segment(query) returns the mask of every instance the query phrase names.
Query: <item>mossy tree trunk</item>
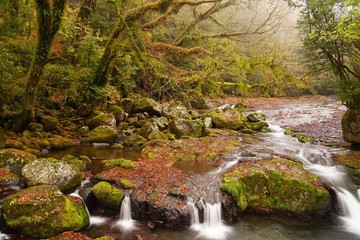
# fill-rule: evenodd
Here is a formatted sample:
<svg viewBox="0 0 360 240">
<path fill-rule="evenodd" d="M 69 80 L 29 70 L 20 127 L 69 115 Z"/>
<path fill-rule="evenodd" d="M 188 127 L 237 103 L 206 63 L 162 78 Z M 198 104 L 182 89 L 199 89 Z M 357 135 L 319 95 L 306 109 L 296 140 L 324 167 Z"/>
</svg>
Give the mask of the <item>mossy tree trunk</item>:
<svg viewBox="0 0 360 240">
<path fill-rule="evenodd" d="M 28 81 L 26 86 L 23 104 L 23 109 L 14 127 L 15 131 L 23 131 L 35 117 L 34 111 L 36 103 L 36 95 L 38 84 L 44 68 L 47 63 L 54 37 L 58 31 L 67 1 L 68 0 L 36 0 L 35 2 L 37 10 L 38 30 L 38 38 L 36 51 L 34 55 L 33 60 L 27 75 Z"/>
</svg>

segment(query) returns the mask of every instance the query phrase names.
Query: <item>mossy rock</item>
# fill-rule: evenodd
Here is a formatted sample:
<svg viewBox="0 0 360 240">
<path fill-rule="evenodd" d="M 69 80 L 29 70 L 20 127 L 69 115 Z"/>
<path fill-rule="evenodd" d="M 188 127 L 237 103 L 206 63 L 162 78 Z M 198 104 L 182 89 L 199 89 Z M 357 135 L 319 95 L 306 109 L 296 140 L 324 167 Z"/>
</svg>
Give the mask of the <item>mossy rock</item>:
<svg viewBox="0 0 360 240">
<path fill-rule="evenodd" d="M 343 137 L 345 141 L 356 144 L 360 144 L 360 109 L 355 109 L 349 108 L 345 113 L 342 118 L 341 122 L 342 126 Z M 359 107 L 358 105 L 357 108 Z"/>
<path fill-rule="evenodd" d="M 119 189 L 107 182 L 100 182 L 93 186 L 93 192 L 98 202 L 105 206 L 115 210 L 119 210 L 121 205 L 121 203 L 124 197 L 124 193 Z"/>
<path fill-rule="evenodd" d="M 87 165 L 91 163 L 91 160 L 85 156 L 86 158 L 81 159 L 76 157 L 69 154 L 61 158 L 61 160 L 66 162 L 78 169 L 81 170 L 85 170 L 87 166 Z"/>
<path fill-rule="evenodd" d="M 7 185 L 11 185 L 18 184 L 20 181 L 21 180 L 20 177 L 13 173 L 8 169 L 4 168 L 0 168 L 0 185 L 2 186 Z"/>
<path fill-rule="evenodd" d="M 259 122 L 249 122 L 245 124 L 246 127 L 254 131 L 261 132 L 268 132 L 269 130 L 269 124 L 267 122 L 261 121 L 257 121 Z"/>
<path fill-rule="evenodd" d="M 278 159 L 276 160 L 267 160 L 247 162 L 236 169 L 224 175 L 224 182 L 221 186 L 221 189 L 229 193 L 236 199 L 238 206 L 242 211 L 249 207 L 256 209 L 267 209 L 277 211 L 302 215 L 326 215 L 328 211 L 330 202 L 330 195 L 315 175 L 307 171 L 299 164 L 288 160 Z"/>
<path fill-rule="evenodd" d="M 100 114 L 94 117 L 88 121 L 87 126 L 92 130 L 102 125 L 109 126 L 116 128 L 116 120 L 113 114 L 109 113 L 100 113 Z"/>
<path fill-rule="evenodd" d="M 58 128 L 59 120 L 55 117 L 48 115 L 44 115 L 42 116 L 41 117 L 41 122 L 43 126 L 45 131 L 52 131 L 57 129 Z"/>
<path fill-rule="evenodd" d="M 178 118 L 176 118 L 171 121 L 170 120 L 169 127 L 170 131 L 175 134 L 178 138 L 181 138 L 186 136 L 191 137 L 200 137 L 204 136 L 205 130 L 205 126 L 202 120 L 190 120 Z"/>
<path fill-rule="evenodd" d="M 190 108 L 199 109 L 207 109 L 208 107 L 208 106 L 203 96 L 199 91 L 195 90 L 190 90 L 185 93 L 182 96 L 184 104 Z"/>
<path fill-rule="evenodd" d="M 101 161 L 106 165 L 111 166 L 116 166 L 128 169 L 135 168 L 136 166 L 136 165 L 133 161 L 122 158 L 120 158 L 116 159 L 105 160 Z"/>
<path fill-rule="evenodd" d="M 352 151 L 346 153 L 337 155 L 336 158 L 336 162 L 339 164 L 344 165 L 354 170 L 356 176 L 360 177 L 360 152 L 358 151 Z"/>
<path fill-rule="evenodd" d="M 40 131 L 42 131 L 44 128 L 42 124 L 33 122 L 31 123 L 27 126 L 27 129 L 33 132 Z"/>
<path fill-rule="evenodd" d="M 136 133 L 135 133 L 133 134 L 132 134 L 128 136 L 124 139 L 124 145 L 127 146 L 140 146 L 144 144 L 147 140 L 143 137 Z"/>
<path fill-rule="evenodd" d="M 28 235 L 34 237 L 50 237 L 65 231 L 77 231 L 89 224 L 89 217 L 84 206 L 82 201 L 79 199 L 67 198 L 55 185 L 40 185 L 38 186 L 30 187 L 15 194 L 9 196 L 4 199 L 2 207 L 3 215 L 7 226 L 17 231 L 22 234 Z"/>
<path fill-rule="evenodd" d="M 263 113 L 257 112 L 253 112 L 255 113 L 251 113 L 246 116 L 248 122 L 253 122 L 251 123 L 260 122 L 266 121 L 266 115 Z"/>
<path fill-rule="evenodd" d="M 133 113 L 142 113 L 146 112 L 147 113 L 151 116 L 153 115 L 158 116 L 158 117 L 162 115 L 162 109 L 161 105 L 154 100 L 149 98 L 145 98 L 140 96 L 135 98 L 134 99 L 132 110 Z"/>
<path fill-rule="evenodd" d="M 87 138 L 88 141 L 92 143 L 109 143 L 109 144 L 113 143 L 116 139 L 118 135 L 118 134 L 117 130 L 110 126 L 107 126 L 103 125 L 97 127 L 88 133 Z"/>
<path fill-rule="evenodd" d="M 69 148 L 75 145 L 72 139 L 60 136 L 61 135 L 53 135 L 52 137 L 44 139 L 48 141 L 49 145 L 52 150 L 59 150 Z"/>
<path fill-rule="evenodd" d="M 22 167 L 26 164 L 30 163 L 36 159 L 36 156 L 32 154 L 21 150 L 10 148 L 7 149 L 1 149 L 0 152 L 0 166 L 1 168 L 10 167 Z"/>
<path fill-rule="evenodd" d="M 107 108 L 107 111 L 111 113 L 115 118 L 117 123 L 119 123 L 125 120 L 126 116 L 126 113 L 125 112 L 120 106 L 109 104 Z"/>
<path fill-rule="evenodd" d="M 52 158 L 41 158 L 43 159 L 38 159 L 24 166 L 22 170 L 22 174 L 28 186 L 41 185 L 54 185 L 58 186 L 62 190 L 68 190 L 76 186 L 80 185 L 83 177 L 83 173 L 69 163 Z"/>
<path fill-rule="evenodd" d="M 214 129 L 215 128 L 221 128 L 235 130 L 240 130 L 243 126 L 245 122 L 245 118 L 242 113 L 237 110 L 238 109 L 232 109 L 230 108 L 224 111 L 219 109 L 209 113 L 209 117 L 211 117 Z"/>
</svg>

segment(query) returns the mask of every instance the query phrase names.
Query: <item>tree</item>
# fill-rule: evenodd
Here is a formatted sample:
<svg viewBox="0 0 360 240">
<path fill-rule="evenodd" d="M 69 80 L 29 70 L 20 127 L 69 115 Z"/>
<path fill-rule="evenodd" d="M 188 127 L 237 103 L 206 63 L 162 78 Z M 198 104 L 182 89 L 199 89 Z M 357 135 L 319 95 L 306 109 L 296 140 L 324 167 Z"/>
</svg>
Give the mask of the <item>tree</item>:
<svg viewBox="0 0 360 240">
<path fill-rule="evenodd" d="M 14 127 L 15 131 L 21 131 L 25 129 L 35 116 L 34 110 L 36 102 L 36 97 L 37 87 L 44 68 L 47 63 L 53 41 L 55 36 L 59 29 L 67 0 L 35 0 L 36 5 L 38 25 L 38 34 L 37 47 L 34 55 L 33 60 L 27 75 L 27 82 L 23 104 L 23 109 Z"/>
</svg>

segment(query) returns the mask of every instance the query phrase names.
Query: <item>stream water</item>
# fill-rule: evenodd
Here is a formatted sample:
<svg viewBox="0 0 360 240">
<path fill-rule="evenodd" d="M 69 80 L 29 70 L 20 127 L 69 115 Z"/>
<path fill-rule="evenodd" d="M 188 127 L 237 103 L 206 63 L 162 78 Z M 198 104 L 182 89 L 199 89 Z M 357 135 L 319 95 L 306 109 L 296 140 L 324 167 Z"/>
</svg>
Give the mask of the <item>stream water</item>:
<svg viewBox="0 0 360 240">
<path fill-rule="evenodd" d="M 248 150 L 255 152 L 266 147 L 277 153 L 282 154 L 302 163 L 306 169 L 320 177 L 322 181 L 332 188 L 336 194 L 340 211 L 339 215 L 333 215 L 329 217 L 312 220 L 304 220 L 286 217 L 270 217 L 251 215 L 244 215 L 236 224 L 228 225 L 221 221 L 221 205 L 219 199 L 212 202 L 197 197 L 197 205 L 201 204 L 205 215 L 201 217 L 193 199 L 189 199 L 188 204 L 193 213 L 193 221 L 192 226 L 184 230 L 150 229 L 143 223 L 131 220 L 131 206 L 129 197 L 125 197 L 119 214 L 110 216 L 105 214 L 90 213 L 92 225 L 83 231 L 87 236 L 98 237 L 109 234 L 118 239 L 133 239 L 138 233 L 145 240 L 191 240 L 195 239 L 202 240 L 299 240 L 303 239 L 316 240 L 351 240 L 360 239 L 360 189 L 348 177 L 343 167 L 335 165 L 331 158 L 333 149 L 319 145 L 300 143 L 296 139 L 284 134 L 284 129 L 275 125 L 271 125 L 272 132 L 261 134 L 262 142 L 260 146 L 254 145 Z M 94 160 L 121 157 L 129 157 L 137 151 L 129 150 L 122 151 L 105 148 L 94 148 L 84 147 L 70 150 L 66 153 L 78 156 L 84 152 Z M 217 169 L 209 168 L 201 168 L 198 172 L 199 181 L 201 176 L 217 176 L 240 160 L 238 156 L 236 156 L 226 164 Z M 0 239 L 33 239 L 10 234 L 0 233 Z M 62 158 L 65 152 L 53 153 L 52 157 Z M 186 166 L 179 165 L 179 169 L 185 171 Z M 273 124 L 278 124 L 274 120 Z"/>
</svg>

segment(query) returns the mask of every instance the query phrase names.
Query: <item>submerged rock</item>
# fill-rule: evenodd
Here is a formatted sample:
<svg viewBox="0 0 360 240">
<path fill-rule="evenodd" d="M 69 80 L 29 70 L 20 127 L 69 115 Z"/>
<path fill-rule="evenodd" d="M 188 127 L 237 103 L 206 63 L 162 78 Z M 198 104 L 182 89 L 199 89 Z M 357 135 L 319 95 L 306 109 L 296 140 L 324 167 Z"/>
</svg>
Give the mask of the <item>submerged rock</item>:
<svg viewBox="0 0 360 240">
<path fill-rule="evenodd" d="M 81 184 L 83 173 L 77 169 L 77 168 L 66 162 L 51 158 L 41 158 L 43 159 L 38 159 L 26 165 L 22 170 L 22 174 L 28 186 L 43 185 L 55 185 L 61 189 L 59 190 L 67 190 Z"/>
<path fill-rule="evenodd" d="M 77 231 L 89 224 L 89 217 L 81 200 L 67 197 L 54 185 L 40 185 L 38 186 L 30 187 L 4 199 L 2 207 L 4 218 L 7 226 L 18 231 L 22 234 L 28 235 L 34 237 L 50 237 L 65 231 Z"/>
<path fill-rule="evenodd" d="M 10 148 L 7 149 L 1 149 L 0 152 L 0 167 L 23 167 L 24 165 L 33 161 L 36 159 L 36 156 L 32 154 L 21 150 Z"/>
<path fill-rule="evenodd" d="M 328 213 L 330 201 L 330 195 L 315 175 L 307 171 L 299 164 L 288 160 L 278 159 L 276 160 L 250 161 L 244 164 L 228 173 L 224 177 L 224 182 L 221 186 L 222 190 L 229 193 L 236 199 L 238 207 L 242 212 L 246 209 L 251 209 L 263 213 L 288 213 L 302 216 L 325 215 Z"/>
</svg>

